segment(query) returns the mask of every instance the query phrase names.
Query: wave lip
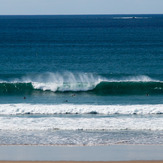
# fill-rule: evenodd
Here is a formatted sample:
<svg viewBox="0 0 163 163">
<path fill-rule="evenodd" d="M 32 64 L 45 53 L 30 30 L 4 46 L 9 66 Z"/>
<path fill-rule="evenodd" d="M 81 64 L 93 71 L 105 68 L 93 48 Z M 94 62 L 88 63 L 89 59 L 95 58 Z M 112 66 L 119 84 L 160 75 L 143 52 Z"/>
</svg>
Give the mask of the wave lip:
<svg viewBox="0 0 163 163">
<path fill-rule="evenodd" d="M 97 84 L 104 80 L 101 76 L 96 76 L 90 73 L 77 73 L 75 74 L 70 72 L 66 72 L 61 74 L 59 73 L 48 73 L 40 76 L 39 79 L 40 80 L 32 81 L 33 88 L 36 89 L 40 89 L 44 91 L 47 90 L 55 92 L 75 91 L 86 91 L 94 89 Z M 42 80 L 46 75 L 47 77 L 47 79 L 46 80 Z"/>
</svg>

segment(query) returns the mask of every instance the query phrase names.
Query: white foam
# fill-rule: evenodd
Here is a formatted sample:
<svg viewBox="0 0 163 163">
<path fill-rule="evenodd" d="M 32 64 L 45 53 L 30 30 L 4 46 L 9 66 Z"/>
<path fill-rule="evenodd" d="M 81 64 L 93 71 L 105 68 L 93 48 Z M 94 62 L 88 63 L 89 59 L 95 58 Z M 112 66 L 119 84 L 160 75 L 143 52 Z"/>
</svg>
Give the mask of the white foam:
<svg viewBox="0 0 163 163">
<path fill-rule="evenodd" d="M 19 130 L 38 130 L 40 131 L 45 130 L 43 131 L 52 130 L 82 130 L 99 131 L 120 130 L 155 130 L 162 131 L 163 129 L 163 118 L 151 118 L 145 117 L 141 118 L 139 117 L 135 118 L 131 117 L 115 117 L 95 118 L 86 118 L 88 117 L 82 118 L 77 117 L 75 118 L 71 118 L 65 117 L 67 118 L 59 117 L 34 118 L 28 117 L 29 118 L 21 117 L 0 117 L 0 130 L 8 130 L 12 131 Z"/>
<path fill-rule="evenodd" d="M 93 130 L 91 131 L 98 130 L 102 131 L 105 130 L 158 130 L 163 131 L 163 120 L 162 115 L 155 115 L 156 114 L 163 114 L 163 104 L 155 105 L 79 105 L 67 104 L 55 105 L 27 104 L 0 104 L 0 115 L 1 113 L 0 122 L 0 130 L 39 130 L 43 131 L 50 130 Z M 82 114 L 80 115 L 91 113 L 90 112 L 102 114 L 110 116 L 65 116 L 63 115 L 69 113 L 74 114 Z M 42 115 L 45 114 L 62 114 L 62 116 L 39 116 L 35 117 L 36 114 Z M 35 114 L 31 116 L 22 116 L 20 115 Z M 146 116 L 154 113 L 154 116 Z M 142 116 L 132 116 L 136 114 L 140 115 Z M 16 116 L 10 116 L 14 114 Z"/>
<path fill-rule="evenodd" d="M 55 92 L 58 91 L 64 92 L 65 91 L 84 91 L 93 90 L 99 83 L 104 82 L 160 82 L 162 81 L 155 80 L 145 75 L 132 76 L 126 77 L 122 77 L 122 78 L 117 80 L 117 79 L 106 78 L 99 75 L 97 75 L 90 73 L 74 73 L 70 72 L 56 73 L 47 72 L 47 73 L 40 74 L 22 77 L 21 79 L 15 79 L 11 81 L 3 81 L 3 83 L 30 83 L 33 85 L 34 89 L 40 89 L 44 91 L 48 90 L 51 91 Z"/>
<path fill-rule="evenodd" d="M 126 79 L 124 79 L 124 81 L 128 81 L 139 82 L 146 82 L 157 81 L 155 80 L 154 80 L 149 77 L 145 75 L 140 75 L 136 76 L 133 76 L 129 77 Z"/>
<path fill-rule="evenodd" d="M 58 91 L 64 92 L 65 91 L 85 91 L 92 90 L 101 82 L 159 82 L 156 80 L 154 80 L 149 77 L 144 75 L 134 76 L 129 77 L 121 79 L 122 80 L 110 79 L 104 78 L 100 76 L 95 76 L 92 74 L 85 74 L 83 73 L 79 74 L 75 74 L 68 72 L 70 73 L 64 74 L 57 74 L 50 73 L 47 81 L 44 81 L 40 80 L 40 76 L 38 81 L 30 81 L 35 89 L 40 89 L 45 91 L 48 90 L 55 92 Z M 45 78 L 43 75 L 41 78 Z M 26 81 L 28 81 L 27 79 Z"/>
<path fill-rule="evenodd" d="M 163 81 L 156 80 L 149 77 L 145 75 L 136 75 L 138 76 L 134 76 L 122 77 L 122 78 L 118 80 L 114 79 L 105 80 L 105 81 L 110 82 L 161 82 Z"/>
<path fill-rule="evenodd" d="M 36 78 L 32 79 L 29 77 L 23 78 L 23 81 L 26 82 L 31 82 L 34 88 L 37 89 L 47 90 L 54 91 L 84 91 L 91 90 L 95 88 L 97 84 L 98 84 L 105 79 L 100 76 L 96 76 L 90 73 L 77 73 L 66 72 L 62 73 L 45 73 L 37 76 Z"/>
<path fill-rule="evenodd" d="M 133 19 L 133 17 L 115 17 L 112 19 Z M 134 18 L 135 18 L 135 17 L 134 16 Z"/>
<path fill-rule="evenodd" d="M 115 17 L 112 19 L 149 19 L 153 17 L 129 17 L 125 16 L 127 17 Z"/>
<path fill-rule="evenodd" d="M 141 115 L 159 114 L 163 114 L 163 104 L 151 105 L 90 105 L 82 104 L 84 105 L 66 104 L 58 104 L 54 105 L 42 104 L 28 104 L 24 103 L 22 104 L 1 104 L 0 107 L 0 115 L 5 115 L 32 114 L 68 114 L 66 113 L 73 114 L 87 114 L 94 113 L 108 115 L 120 114 L 125 115 L 136 115 L 134 114 Z"/>
</svg>

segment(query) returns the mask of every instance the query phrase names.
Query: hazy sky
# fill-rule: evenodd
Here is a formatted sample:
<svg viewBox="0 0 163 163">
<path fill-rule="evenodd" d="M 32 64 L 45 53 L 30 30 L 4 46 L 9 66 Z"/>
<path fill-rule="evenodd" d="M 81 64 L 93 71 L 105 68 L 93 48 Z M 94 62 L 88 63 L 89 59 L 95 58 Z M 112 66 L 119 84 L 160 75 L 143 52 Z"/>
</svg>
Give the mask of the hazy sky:
<svg viewBox="0 0 163 163">
<path fill-rule="evenodd" d="M 0 0 L 0 15 L 26 15 L 26 14 L 30 15 L 51 14 L 49 15 L 58 14 L 163 14 L 163 0 Z"/>
</svg>

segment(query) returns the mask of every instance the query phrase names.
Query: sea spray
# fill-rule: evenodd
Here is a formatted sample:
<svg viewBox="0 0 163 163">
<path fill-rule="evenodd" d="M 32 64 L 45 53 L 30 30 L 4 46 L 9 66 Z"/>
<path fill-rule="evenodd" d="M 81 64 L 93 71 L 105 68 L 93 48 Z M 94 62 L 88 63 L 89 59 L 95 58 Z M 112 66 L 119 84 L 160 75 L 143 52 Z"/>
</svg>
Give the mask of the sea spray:
<svg viewBox="0 0 163 163">
<path fill-rule="evenodd" d="M 107 77 L 103 77 L 103 76 L 91 73 L 76 73 L 68 72 L 58 73 L 46 72 L 48 73 L 44 73 L 35 75 L 28 75 L 23 77 L 19 79 L 14 79 L 10 81 L 4 81 L 0 83 L 0 94 L 19 94 L 21 93 L 30 94 L 33 92 L 41 93 L 45 91 L 58 92 L 63 92 L 61 93 L 68 92 L 84 92 L 102 95 L 146 95 L 153 94 L 158 95 L 163 94 L 163 82 L 158 80 L 151 79 L 150 77 L 143 75 L 123 77 L 120 78 L 122 79 L 116 79 Z"/>
<path fill-rule="evenodd" d="M 105 79 L 100 76 L 96 76 L 91 73 L 77 73 L 66 72 L 62 73 L 48 73 L 43 75 L 39 75 L 39 76 L 36 80 L 32 80 L 32 84 L 35 89 L 48 90 L 55 92 L 58 91 L 64 92 L 65 91 L 86 91 L 94 89 L 97 84 L 98 84 Z"/>
</svg>

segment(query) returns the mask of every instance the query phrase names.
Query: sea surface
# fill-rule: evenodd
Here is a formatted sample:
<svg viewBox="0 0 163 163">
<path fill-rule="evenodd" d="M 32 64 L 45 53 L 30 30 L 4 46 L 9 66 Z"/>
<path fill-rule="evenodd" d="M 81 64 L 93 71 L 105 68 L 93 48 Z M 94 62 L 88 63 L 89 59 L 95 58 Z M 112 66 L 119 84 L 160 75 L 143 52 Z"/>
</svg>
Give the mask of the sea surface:
<svg viewBox="0 0 163 163">
<path fill-rule="evenodd" d="M 0 144 L 7 145 L 65 145 L 84 146 L 126 144 L 163 144 L 163 15 L 85 15 L 43 16 L 0 16 Z"/>
</svg>

